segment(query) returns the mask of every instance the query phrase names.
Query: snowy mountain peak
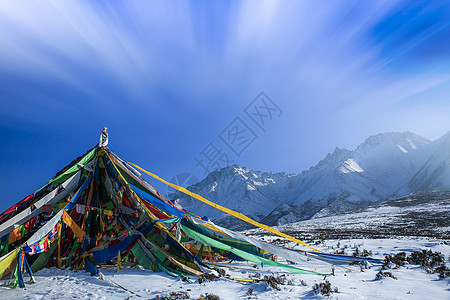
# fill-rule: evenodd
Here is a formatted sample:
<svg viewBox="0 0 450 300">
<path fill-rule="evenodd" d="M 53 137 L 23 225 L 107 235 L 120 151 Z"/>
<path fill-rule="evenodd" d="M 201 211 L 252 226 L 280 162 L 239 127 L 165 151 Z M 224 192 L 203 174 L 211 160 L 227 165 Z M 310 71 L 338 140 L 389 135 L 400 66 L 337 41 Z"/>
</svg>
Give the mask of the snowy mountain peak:
<svg viewBox="0 0 450 300">
<path fill-rule="evenodd" d="M 214 181 L 221 178 L 229 176 L 240 176 L 246 178 L 247 178 L 246 174 L 253 172 L 253 171 L 243 166 L 240 166 L 236 164 L 232 164 L 234 165 L 224 167 L 220 169 L 217 169 L 208 174 L 206 178 L 204 180 L 210 181 Z"/>
<path fill-rule="evenodd" d="M 407 131 L 402 133 L 396 132 L 391 132 L 383 133 L 371 136 L 358 146 L 355 152 L 365 155 L 373 153 L 387 151 L 387 150 L 394 151 L 398 153 L 407 153 L 423 146 L 431 142 L 429 140 L 411 132 Z"/>
<path fill-rule="evenodd" d="M 328 153 L 326 157 L 317 164 L 309 169 L 308 171 L 304 171 L 303 173 L 314 171 L 319 171 L 320 169 L 327 168 L 335 168 L 337 164 L 338 164 L 352 152 L 348 150 L 343 148 L 336 147 L 334 151 L 332 153 Z"/>
</svg>

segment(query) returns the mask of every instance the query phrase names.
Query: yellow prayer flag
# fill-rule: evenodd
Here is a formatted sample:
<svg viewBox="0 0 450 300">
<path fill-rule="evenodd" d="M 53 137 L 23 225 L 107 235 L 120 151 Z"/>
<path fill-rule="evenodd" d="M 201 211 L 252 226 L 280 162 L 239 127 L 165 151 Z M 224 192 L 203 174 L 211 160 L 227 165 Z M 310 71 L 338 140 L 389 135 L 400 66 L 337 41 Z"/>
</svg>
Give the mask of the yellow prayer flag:
<svg viewBox="0 0 450 300">
<path fill-rule="evenodd" d="M 6 272 L 8 270 L 9 270 L 13 263 L 16 259 L 18 255 L 20 248 L 17 248 L 17 249 L 4 256 L 0 262 L 0 280 Z"/>
</svg>

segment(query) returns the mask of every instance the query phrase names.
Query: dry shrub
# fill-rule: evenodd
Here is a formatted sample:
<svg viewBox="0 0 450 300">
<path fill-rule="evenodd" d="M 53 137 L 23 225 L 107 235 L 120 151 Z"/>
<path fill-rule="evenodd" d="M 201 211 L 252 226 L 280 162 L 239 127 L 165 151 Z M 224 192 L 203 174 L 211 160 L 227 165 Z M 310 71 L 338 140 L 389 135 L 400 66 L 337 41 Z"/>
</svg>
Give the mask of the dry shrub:
<svg viewBox="0 0 450 300">
<path fill-rule="evenodd" d="M 394 255 L 395 256 L 388 255 L 385 257 L 383 265 L 382 264 L 383 269 L 390 268 L 390 263 L 395 264 L 394 269 L 396 269 L 399 267 L 404 265 L 406 261 L 406 253 L 404 252 L 400 252 Z"/>
<path fill-rule="evenodd" d="M 416 251 L 410 254 L 407 259 L 408 263 L 413 264 L 417 264 L 424 268 L 427 273 L 438 273 L 438 277 L 441 278 L 450 277 L 450 269 L 445 266 L 444 256 L 439 252 L 434 252 L 431 250 L 423 250 L 421 251 Z"/>
<path fill-rule="evenodd" d="M 285 285 L 286 281 L 286 278 L 284 274 L 280 276 L 266 275 L 264 277 L 264 281 L 272 288 L 276 290 L 280 290 L 280 285 Z"/>
<path fill-rule="evenodd" d="M 397 279 L 391 272 L 387 272 L 379 271 L 375 276 L 375 280 L 378 280 L 385 277 L 389 277 L 395 279 L 395 280 Z"/>
<path fill-rule="evenodd" d="M 214 294 L 206 293 L 205 292 L 205 296 L 201 298 L 204 298 L 206 300 L 220 300 L 220 297 Z"/>
<path fill-rule="evenodd" d="M 216 267 L 213 267 L 214 270 L 218 272 L 219 276 L 219 277 L 223 277 L 226 276 L 226 272 L 225 269 Z"/>
<path fill-rule="evenodd" d="M 204 273 L 203 275 L 199 276 L 198 281 L 200 284 L 204 282 L 208 282 L 213 281 L 217 278 L 218 278 L 217 276 L 212 273 Z"/>
<path fill-rule="evenodd" d="M 313 292 L 316 294 L 320 293 L 321 294 L 324 296 L 328 296 L 332 293 L 339 293 L 338 288 L 336 287 L 333 289 L 329 281 L 327 280 L 324 282 L 322 282 L 318 284 L 316 282 L 312 288 Z"/>
<path fill-rule="evenodd" d="M 395 264 L 394 269 L 404 265 L 406 263 L 420 265 L 428 273 L 438 273 L 438 277 L 441 278 L 450 277 L 450 270 L 445 264 L 445 257 L 439 252 L 434 252 L 430 249 L 428 250 L 416 251 L 407 256 L 406 256 L 405 252 L 400 252 L 393 256 L 389 255 L 386 256 L 383 264 L 382 269 L 390 268 L 391 264 Z"/>
</svg>

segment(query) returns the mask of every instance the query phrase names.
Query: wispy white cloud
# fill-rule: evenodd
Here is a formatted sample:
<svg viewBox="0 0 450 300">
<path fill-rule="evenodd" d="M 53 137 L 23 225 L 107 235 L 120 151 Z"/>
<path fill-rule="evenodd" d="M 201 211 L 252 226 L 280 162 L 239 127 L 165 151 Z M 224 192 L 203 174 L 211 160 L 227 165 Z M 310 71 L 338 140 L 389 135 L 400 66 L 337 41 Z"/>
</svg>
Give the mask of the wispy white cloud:
<svg viewBox="0 0 450 300">
<path fill-rule="evenodd" d="M 165 56 L 167 47 L 184 47 L 193 52 L 193 39 L 184 37 L 192 32 L 187 28 L 191 25 L 186 11 L 155 2 L 138 8 L 136 3 L 128 2 L 130 7 L 126 7 L 136 26 L 126 24 L 127 20 L 113 14 L 113 8 L 109 7 L 104 14 L 99 13 L 100 8 L 96 8 L 88 2 L 76 1 L 51 1 L 29 2 L 15 1 L 1 3 L 0 18 L 1 53 L 0 57 L 1 69 L 29 75 L 49 76 L 64 81 L 101 99 L 101 94 L 91 87 L 90 71 L 94 71 L 100 76 L 111 79 L 118 85 L 124 87 L 132 100 L 138 100 L 149 83 L 163 81 L 161 74 L 167 75 L 168 70 L 163 67 L 171 63 Z M 71 66 L 77 66 L 84 70 L 80 72 Z M 137 28 L 141 32 L 133 32 Z"/>
</svg>

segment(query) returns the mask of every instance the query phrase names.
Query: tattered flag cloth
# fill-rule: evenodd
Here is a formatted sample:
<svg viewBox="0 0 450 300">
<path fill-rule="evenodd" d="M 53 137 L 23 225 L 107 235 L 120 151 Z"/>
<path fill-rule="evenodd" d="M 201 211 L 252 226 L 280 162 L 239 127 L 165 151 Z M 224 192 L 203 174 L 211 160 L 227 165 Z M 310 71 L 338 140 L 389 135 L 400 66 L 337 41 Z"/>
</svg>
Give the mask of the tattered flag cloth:
<svg viewBox="0 0 450 300">
<path fill-rule="evenodd" d="M 20 248 L 17 248 L 4 256 L 0 258 L 0 279 L 2 278 L 4 274 L 6 274 L 10 272 L 14 264 L 13 264 L 15 261 L 17 259 Z"/>
<path fill-rule="evenodd" d="M 91 161 L 95 156 L 96 152 L 95 148 L 91 150 L 78 161 L 75 161 L 73 165 L 67 170 L 61 174 L 57 176 L 51 180 L 44 186 L 37 191 L 39 191 L 52 184 L 58 184 L 63 182 L 69 178 L 74 174 L 80 169 L 80 165 L 85 165 Z"/>
<path fill-rule="evenodd" d="M 34 194 L 31 194 L 22 200 L 18 203 L 14 205 L 1 214 L 0 215 L 0 224 L 4 223 L 10 216 L 10 215 L 16 211 L 20 210 L 21 207 L 25 205 L 33 198 Z"/>
<path fill-rule="evenodd" d="M 281 267 L 293 273 L 315 274 L 318 275 L 329 275 L 327 274 L 323 274 L 316 272 L 302 269 L 282 264 L 259 256 L 245 252 L 245 251 L 234 248 L 223 243 L 217 241 L 199 233 L 185 226 L 181 225 L 183 230 L 186 234 L 203 243 L 223 250 L 229 251 L 246 260 L 251 262 L 258 263 L 280 267 Z"/>
<path fill-rule="evenodd" d="M 87 271 L 89 272 L 91 276 L 93 276 L 97 275 L 99 271 L 95 266 L 89 259 L 90 258 L 85 257 L 84 260 L 84 262 L 86 270 Z"/>
<path fill-rule="evenodd" d="M 74 191 L 74 190 L 78 185 L 80 180 L 81 172 L 79 171 L 71 177 L 48 193 L 44 195 L 45 194 L 41 192 L 42 199 L 35 195 L 32 200 L 28 201 L 28 206 L 23 207 L 22 209 L 18 208 L 17 213 L 7 219 L 4 223 L 0 225 L 0 238 L 9 233 L 18 226 L 22 225 L 30 219 L 34 218 L 42 213 L 49 214 L 54 210 L 56 214 L 61 209 L 61 205 L 57 203 Z M 65 202 L 61 203 L 64 207 Z"/>
<path fill-rule="evenodd" d="M 322 253 L 310 252 L 310 255 L 314 256 L 318 259 L 329 262 L 334 264 L 349 263 L 356 262 L 365 261 L 377 264 L 380 264 L 384 262 L 382 260 L 365 257 L 350 256 L 344 255 L 328 254 Z"/>
<path fill-rule="evenodd" d="M 23 273 L 28 272 L 31 277 L 31 281 L 34 282 L 34 280 L 33 275 L 23 251 L 19 251 L 18 258 L 19 256 L 19 264 L 17 265 L 15 277 L 14 287 L 19 286 L 19 287 L 24 289 L 25 285 L 23 277 Z"/>
<path fill-rule="evenodd" d="M 175 216 L 180 217 L 184 217 L 185 213 L 174 207 L 158 199 L 143 191 L 137 187 L 131 184 L 130 185 L 130 186 L 137 195 L 142 199 L 166 211 Z"/>
<path fill-rule="evenodd" d="M 32 236 L 26 241 L 26 244 L 31 245 L 32 245 L 38 242 L 42 239 L 44 238 L 51 233 L 61 218 L 63 213 L 63 210 L 62 210 L 56 214 L 53 218 L 44 225 Z"/>
<path fill-rule="evenodd" d="M 76 223 L 67 213 L 66 210 L 64 210 L 62 215 L 62 219 L 65 224 L 72 230 L 74 234 L 78 239 L 79 242 L 82 242 L 86 234 Z"/>
<path fill-rule="evenodd" d="M 34 223 L 36 219 L 34 218 L 25 223 L 24 225 L 21 225 L 12 231 L 9 236 L 9 244 L 11 244 L 17 241 L 26 236 L 26 235 L 33 227 Z"/>
<path fill-rule="evenodd" d="M 58 222 L 55 227 L 45 236 L 35 243 L 28 246 L 23 246 L 22 248 L 24 252 L 30 255 L 37 254 L 45 252 L 49 250 L 49 244 L 53 242 L 55 239 L 55 237 L 59 227 L 59 226 Z"/>
</svg>

